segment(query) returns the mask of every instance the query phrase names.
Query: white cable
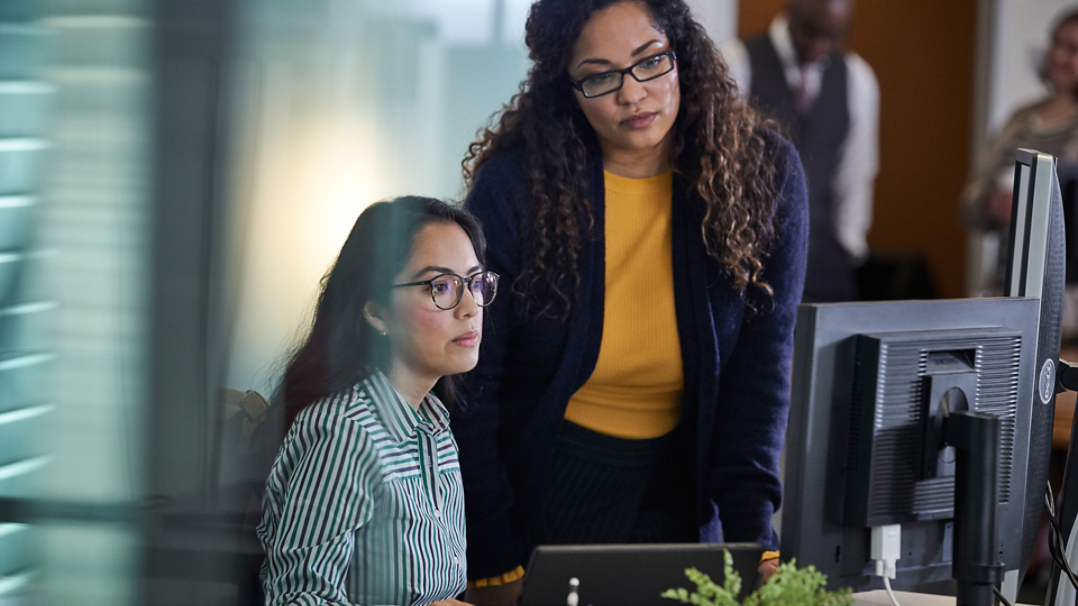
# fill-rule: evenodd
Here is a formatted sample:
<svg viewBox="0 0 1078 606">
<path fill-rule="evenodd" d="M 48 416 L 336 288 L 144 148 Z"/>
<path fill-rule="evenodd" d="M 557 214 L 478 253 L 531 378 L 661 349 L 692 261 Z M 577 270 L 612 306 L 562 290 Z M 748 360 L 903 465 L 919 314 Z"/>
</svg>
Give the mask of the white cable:
<svg viewBox="0 0 1078 606">
<path fill-rule="evenodd" d="M 901 606 L 896 597 L 891 587 L 889 578 L 885 576 L 882 577 L 884 584 L 885 588 L 889 598 L 894 606 Z"/>
</svg>

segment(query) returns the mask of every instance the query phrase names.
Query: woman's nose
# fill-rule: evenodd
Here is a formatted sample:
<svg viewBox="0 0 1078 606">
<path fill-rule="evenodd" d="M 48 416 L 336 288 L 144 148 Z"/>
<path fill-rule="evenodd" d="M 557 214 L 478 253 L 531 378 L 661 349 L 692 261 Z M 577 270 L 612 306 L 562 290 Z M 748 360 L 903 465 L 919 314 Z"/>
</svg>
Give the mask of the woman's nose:
<svg viewBox="0 0 1078 606">
<path fill-rule="evenodd" d="M 466 287 L 457 306 L 454 310 L 459 317 L 468 318 L 475 316 L 481 308 L 478 304 L 472 291 Z"/>
<path fill-rule="evenodd" d="M 630 75 L 625 75 L 623 81 L 621 89 L 618 90 L 619 99 L 626 104 L 630 104 L 638 102 L 646 96 L 646 91 L 645 84 L 638 81 Z"/>
</svg>

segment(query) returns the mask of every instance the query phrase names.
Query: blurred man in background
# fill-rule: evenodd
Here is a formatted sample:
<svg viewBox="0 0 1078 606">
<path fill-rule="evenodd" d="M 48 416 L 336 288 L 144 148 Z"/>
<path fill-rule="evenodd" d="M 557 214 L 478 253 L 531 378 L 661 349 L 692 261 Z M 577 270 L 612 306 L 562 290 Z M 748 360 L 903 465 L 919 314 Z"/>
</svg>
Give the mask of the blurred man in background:
<svg viewBox="0 0 1078 606">
<path fill-rule="evenodd" d="M 776 16 L 766 32 L 723 49 L 733 77 L 754 105 L 779 122 L 783 134 L 794 143 L 801 157 L 808 181 L 810 212 L 809 258 L 803 299 L 806 303 L 857 300 L 856 269 L 868 255 L 866 236 L 871 224 L 874 180 L 878 171 L 878 139 L 879 90 L 875 74 L 867 63 L 857 55 L 841 48 L 853 14 L 853 0 L 790 0 L 785 13 Z"/>
</svg>

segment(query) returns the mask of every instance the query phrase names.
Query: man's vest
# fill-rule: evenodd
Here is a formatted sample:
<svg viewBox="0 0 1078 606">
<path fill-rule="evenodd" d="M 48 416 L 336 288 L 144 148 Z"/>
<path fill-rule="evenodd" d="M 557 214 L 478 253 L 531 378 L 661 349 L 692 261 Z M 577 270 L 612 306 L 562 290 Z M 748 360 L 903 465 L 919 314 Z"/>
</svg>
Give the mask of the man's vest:
<svg viewBox="0 0 1078 606">
<path fill-rule="evenodd" d="M 809 197 L 810 224 L 808 261 L 803 302 L 822 302 L 856 300 L 857 294 L 854 267 L 851 259 L 836 237 L 832 183 L 839 161 L 841 148 L 847 137 L 850 124 L 847 90 L 848 70 L 844 58 L 838 54 L 829 55 L 825 62 L 829 61 L 824 70 L 820 89 L 809 113 L 802 114 L 797 111 L 797 94 L 791 90 L 785 77 L 783 65 L 767 34 L 746 41 L 751 71 L 750 102 L 767 116 L 775 119 L 781 126 L 783 135 L 790 139 L 798 151 L 806 173 Z"/>
</svg>

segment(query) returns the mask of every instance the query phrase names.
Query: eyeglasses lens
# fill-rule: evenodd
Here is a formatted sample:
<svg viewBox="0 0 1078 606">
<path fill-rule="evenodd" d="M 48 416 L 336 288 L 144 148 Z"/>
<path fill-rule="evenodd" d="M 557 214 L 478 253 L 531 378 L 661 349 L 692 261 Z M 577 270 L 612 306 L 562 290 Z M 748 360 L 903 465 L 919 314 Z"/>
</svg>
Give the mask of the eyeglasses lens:
<svg viewBox="0 0 1078 606">
<path fill-rule="evenodd" d="M 642 61 L 632 66 L 631 71 L 632 76 L 639 82 L 644 82 L 666 74 L 672 70 L 674 66 L 673 58 L 668 54 L 660 54 Z M 595 75 L 584 80 L 582 84 L 583 93 L 589 97 L 599 96 L 613 92 L 621 88 L 624 80 L 624 74 L 613 71 Z"/>
<path fill-rule="evenodd" d="M 470 283 L 470 290 L 477 304 L 481 306 L 486 306 L 492 301 L 496 293 L 497 283 L 497 276 L 491 272 L 483 272 L 480 274 L 476 275 Z"/>
<path fill-rule="evenodd" d="M 632 70 L 632 73 L 635 78 L 642 81 L 657 77 L 671 71 L 673 67 L 673 59 L 667 54 L 661 54 L 645 60 L 635 65 Z"/>
<path fill-rule="evenodd" d="M 583 81 L 582 85 L 584 94 L 589 97 L 599 96 L 619 89 L 622 85 L 623 75 L 615 72 L 606 73 L 591 77 Z"/>
<path fill-rule="evenodd" d="M 459 301 L 462 291 L 462 283 L 459 277 L 452 275 L 442 275 L 433 280 L 431 287 L 434 301 L 437 307 L 441 309 L 450 309 L 456 306 Z"/>
<path fill-rule="evenodd" d="M 463 292 L 463 279 L 453 274 L 446 274 L 437 277 L 431 281 L 431 293 L 435 304 L 439 309 L 448 310 L 455 308 L 460 302 Z M 499 276 L 492 272 L 486 271 L 475 275 L 468 280 L 468 289 L 478 306 L 487 306 L 495 298 Z"/>
</svg>

